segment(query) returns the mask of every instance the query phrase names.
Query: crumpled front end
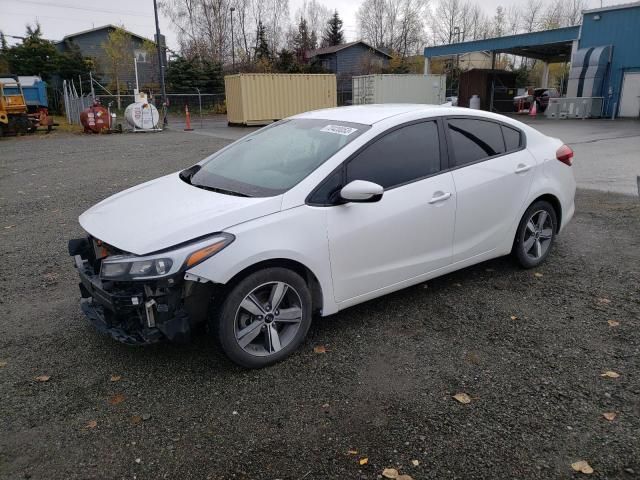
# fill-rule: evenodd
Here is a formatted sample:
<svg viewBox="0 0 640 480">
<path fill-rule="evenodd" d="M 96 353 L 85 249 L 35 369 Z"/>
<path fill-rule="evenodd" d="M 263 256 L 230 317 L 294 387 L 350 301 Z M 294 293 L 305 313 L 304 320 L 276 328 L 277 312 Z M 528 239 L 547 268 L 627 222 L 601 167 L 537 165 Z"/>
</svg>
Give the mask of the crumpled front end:
<svg viewBox="0 0 640 480">
<path fill-rule="evenodd" d="M 69 253 L 73 258 L 80 278 L 81 308 L 88 320 L 100 331 L 107 334 L 122 343 L 133 345 L 153 344 L 165 340 L 180 342 L 189 341 L 195 328 L 205 322 L 209 303 L 211 299 L 211 286 L 184 280 L 184 273 L 179 272 L 172 276 L 159 279 L 120 281 L 104 280 L 100 275 L 102 260 L 111 255 L 119 255 L 124 253 L 91 237 L 83 239 L 70 240 L 69 245 Z"/>
</svg>

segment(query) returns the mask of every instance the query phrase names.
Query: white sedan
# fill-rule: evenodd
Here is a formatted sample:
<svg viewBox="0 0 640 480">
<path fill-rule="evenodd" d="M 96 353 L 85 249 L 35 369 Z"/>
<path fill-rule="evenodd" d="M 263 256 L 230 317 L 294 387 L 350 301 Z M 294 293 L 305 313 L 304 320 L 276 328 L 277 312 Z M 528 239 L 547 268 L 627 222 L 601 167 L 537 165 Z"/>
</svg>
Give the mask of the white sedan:
<svg viewBox="0 0 640 480">
<path fill-rule="evenodd" d="M 82 310 L 96 327 L 124 343 L 141 344 L 163 340 L 186 341 L 205 324 L 231 360 L 245 367 L 263 367 L 287 357 L 302 343 L 314 315 L 326 316 L 362 302 L 495 257 L 511 254 L 523 268 L 536 267 L 548 257 L 555 239 L 574 215 L 575 183 L 571 167 L 573 152 L 563 143 L 509 117 L 462 108 L 404 104 L 355 106 L 307 112 L 275 123 L 241 139 L 191 167 L 129 189 L 104 200 L 82 214 L 79 221 L 89 236 L 68 242 L 81 280 Z"/>
</svg>

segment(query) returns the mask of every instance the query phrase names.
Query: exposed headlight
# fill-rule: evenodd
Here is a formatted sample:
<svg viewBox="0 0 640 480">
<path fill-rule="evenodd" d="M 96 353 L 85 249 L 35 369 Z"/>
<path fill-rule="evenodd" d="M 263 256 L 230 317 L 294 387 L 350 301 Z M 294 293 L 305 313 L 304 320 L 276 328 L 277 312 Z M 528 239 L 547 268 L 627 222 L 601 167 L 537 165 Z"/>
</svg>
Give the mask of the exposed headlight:
<svg viewBox="0 0 640 480">
<path fill-rule="evenodd" d="M 109 279 L 114 279 L 122 277 L 128 277 L 132 279 L 143 277 L 158 277 L 166 275 L 171 269 L 173 262 L 170 258 L 158 258 L 160 259 L 125 262 L 112 262 L 104 261 L 102 266 L 101 273 L 102 278 Z"/>
<path fill-rule="evenodd" d="M 141 257 L 130 255 L 121 255 L 105 258 L 102 263 L 100 275 L 104 280 L 136 280 L 160 278 L 172 275 L 192 267 L 204 261 L 217 253 L 230 244 L 235 238 L 232 234 L 221 233 L 165 251 L 155 254 Z"/>
</svg>

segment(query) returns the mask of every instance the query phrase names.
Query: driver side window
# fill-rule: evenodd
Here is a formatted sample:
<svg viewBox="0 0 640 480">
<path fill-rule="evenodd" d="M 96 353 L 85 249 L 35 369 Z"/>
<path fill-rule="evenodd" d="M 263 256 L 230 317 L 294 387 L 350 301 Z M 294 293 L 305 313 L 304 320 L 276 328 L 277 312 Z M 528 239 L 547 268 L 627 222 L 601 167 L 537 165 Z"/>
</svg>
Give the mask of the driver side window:
<svg viewBox="0 0 640 480">
<path fill-rule="evenodd" d="M 372 143 L 347 163 L 346 183 L 355 180 L 363 180 L 376 183 L 388 189 L 418 180 L 440 171 L 440 155 L 437 123 L 433 121 L 426 121 L 401 127 L 385 135 Z"/>
</svg>

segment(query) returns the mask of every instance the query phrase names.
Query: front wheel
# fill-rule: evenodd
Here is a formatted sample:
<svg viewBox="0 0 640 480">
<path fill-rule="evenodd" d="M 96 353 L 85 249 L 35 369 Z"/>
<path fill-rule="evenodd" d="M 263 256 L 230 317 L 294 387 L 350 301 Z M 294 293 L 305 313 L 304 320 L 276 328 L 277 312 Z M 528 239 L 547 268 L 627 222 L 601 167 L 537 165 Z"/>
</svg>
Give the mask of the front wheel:
<svg viewBox="0 0 640 480">
<path fill-rule="evenodd" d="M 311 294 L 304 280 L 295 272 L 282 268 L 268 268 L 249 275 L 232 288 L 218 311 L 212 318 L 213 326 L 222 349 L 232 361 L 246 368 L 259 368 L 273 364 L 285 358 L 298 348 L 307 334 L 312 319 L 312 305 Z"/>
<path fill-rule="evenodd" d="M 521 220 L 517 231 L 513 249 L 513 253 L 519 264 L 525 268 L 534 268 L 541 264 L 549 254 L 553 245 L 557 228 L 557 217 L 554 209 L 552 205 L 545 201 L 538 201 L 531 205 L 524 214 Z"/>
</svg>

